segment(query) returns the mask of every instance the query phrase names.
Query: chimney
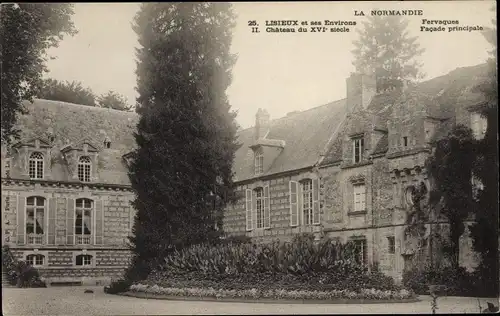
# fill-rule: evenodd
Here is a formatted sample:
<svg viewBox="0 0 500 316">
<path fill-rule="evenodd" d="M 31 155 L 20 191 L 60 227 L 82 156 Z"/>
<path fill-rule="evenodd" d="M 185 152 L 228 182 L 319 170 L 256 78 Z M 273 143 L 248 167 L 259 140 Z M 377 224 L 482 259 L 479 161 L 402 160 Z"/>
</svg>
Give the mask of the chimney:
<svg viewBox="0 0 500 316">
<path fill-rule="evenodd" d="M 351 113 L 356 107 L 360 106 L 364 109 L 366 109 L 370 103 L 372 99 L 376 94 L 376 82 L 374 74 L 366 73 L 365 74 L 359 73 L 351 73 L 350 77 L 346 79 L 346 85 L 347 91 L 346 96 L 347 100 L 346 101 L 347 113 Z"/>
<path fill-rule="evenodd" d="M 270 120 L 270 116 L 268 112 L 264 109 L 259 108 L 256 115 L 255 132 L 255 140 L 263 139 L 265 137 L 269 130 Z"/>
</svg>

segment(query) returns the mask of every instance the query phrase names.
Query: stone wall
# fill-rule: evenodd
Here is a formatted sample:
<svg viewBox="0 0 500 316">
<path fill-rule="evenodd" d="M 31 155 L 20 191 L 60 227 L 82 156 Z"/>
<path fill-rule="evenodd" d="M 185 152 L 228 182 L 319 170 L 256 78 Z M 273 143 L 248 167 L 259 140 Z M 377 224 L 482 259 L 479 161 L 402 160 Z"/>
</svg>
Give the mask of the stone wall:
<svg viewBox="0 0 500 316">
<path fill-rule="evenodd" d="M 131 254 L 127 247 L 127 238 L 131 233 L 135 211 L 130 205 L 133 195 L 130 190 L 107 187 L 98 188 L 86 185 L 78 186 L 62 185 L 56 186 L 4 180 L 2 187 L 2 199 L 3 243 L 9 246 L 18 259 L 26 260 L 26 256 L 33 254 L 41 254 L 45 257 L 43 266 L 38 268 L 42 276 L 51 282 L 82 282 L 92 284 L 96 282 L 107 283 L 113 278 L 120 276 L 130 262 Z M 45 234 L 42 244 L 29 244 L 25 237 L 25 242 L 18 241 L 19 226 L 18 221 L 23 218 L 18 211 L 25 212 L 25 201 L 28 196 L 35 196 L 44 197 L 48 203 L 45 208 L 44 219 L 44 234 L 49 233 L 49 227 L 53 227 L 55 234 L 54 242 L 50 242 Z M 90 244 L 78 244 L 70 237 L 74 230 L 68 231 L 68 227 L 74 227 L 74 201 L 78 198 L 88 198 L 93 200 L 95 205 L 91 227 L 93 236 Z M 92 256 L 92 266 L 77 266 L 75 258 L 79 254 L 88 254 Z M 98 204 L 102 205 L 102 212 L 97 212 Z M 54 212 L 55 218 L 48 216 Z"/>
<path fill-rule="evenodd" d="M 290 224 L 290 192 L 289 185 L 290 181 L 295 181 L 299 182 L 306 179 L 318 179 L 318 174 L 311 171 L 304 171 L 299 173 L 262 180 L 258 180 L 251 183 L 237 185 L 236 192 L 239 198 L 237 202 L 233 205 L 228 206 L 224 218 L 224 231 L 230 235 L 246 235 L 253 238 L 258 242 L 266 242 L 276 238 L 283 240 L 291 239 L 294 235 L 303 232 L 320 232 L 320 226 L 316 225 L 300 225 L 294 228 Z M 255 228 L 251 231 L 246 231 L 245 215 L 246 210 L 245 205 L 245 190 L 249 189 L 253 190 L 256 188 L 265 186 L 269 184 L 270 194 L 270 209 L 271 227 L 268 229 L 257 229 Z"/>
</svg>

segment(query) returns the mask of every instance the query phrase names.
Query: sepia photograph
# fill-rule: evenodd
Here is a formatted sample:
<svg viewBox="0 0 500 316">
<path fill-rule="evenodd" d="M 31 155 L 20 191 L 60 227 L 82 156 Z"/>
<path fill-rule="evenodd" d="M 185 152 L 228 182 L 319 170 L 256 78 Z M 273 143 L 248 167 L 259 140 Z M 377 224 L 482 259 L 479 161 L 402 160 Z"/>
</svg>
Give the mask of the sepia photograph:
<svg viewBox="0 0 500 316">
<path fill-rule="evenodd" d="M 496 0 L 453 1 L 181 2 L 105 3 L 0 3 L 2 315 L 10 316 L 67 315 L 169 315 L 374 314 L 499 313 L 500 276 L 497 42 Z"/>
</svg>

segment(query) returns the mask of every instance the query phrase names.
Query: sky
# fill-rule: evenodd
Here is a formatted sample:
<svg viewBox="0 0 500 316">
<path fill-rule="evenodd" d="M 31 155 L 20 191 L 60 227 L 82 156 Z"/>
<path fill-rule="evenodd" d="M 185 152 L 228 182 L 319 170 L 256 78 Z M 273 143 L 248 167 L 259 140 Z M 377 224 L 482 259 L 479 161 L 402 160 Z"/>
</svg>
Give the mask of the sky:
<svg viewBox="0 0 500 316">
<path fill-rule="evenodd" d="M 424 15 L 408 17 L 410 35 L 418 37 L 418 41 L 425 50 L 420 59 L 423 63 L 424 80 L 443 75 L 457 68 L 480 64 L 486 61 L 491 47 L 478 31 L 466 32 L 421 32 L 422 19 L 435 20 L 458 20 L 461 26 L 476 26 L 491 27 L 495 12 L 489 10 L 495 6 L 495 1 L 439 1 L 371 2 L 358 1 L 354 2 L 276 2 L 234 3 L 233 8 L 237 16 L 231 50 L 238 58 L 233 70 L 233 81 L 227 92 L 232 108 L 238 111 L 237 121 L 243 129 L 253 126 L 258 108 L 264 108 L 270 113 L 271 119 L 281 117 L 292 111 L 301 111 L 344 98 L 346 94 L 345 80 L 354 70 L 352 63 L 352 41 L 357 38 L 356 29 L 362 29 L 363 16 L 354 16 L 354 11 L 362 11 L 369 16 L 371 9 L 388 10 L 423 10 Z M 72 37 L 65 37 L 58 47 L 50 50 L 49 55 L 57 58 L 47 63 L 49 71 L 45 77 L 61 80 L 78 81 L 98 94 L 112 90 L 124 95 L 131 104 L 135 103 L 136 68 L 135 49 L 138 45 L 137 38 L 131 27 L 132 20 L 139 7 L 139 3 L 76 3 L 73 19 L 78 34 Z M 302 33 L 265 33 L 265 20 L 288 20 L 307 21 L 341 20 L 358 22 L 356 26 L 350 28 L 350 32 Z M 259 24 L 260 33 L 253 33 L 247 23 L 254 20 Z"/>
</svg>

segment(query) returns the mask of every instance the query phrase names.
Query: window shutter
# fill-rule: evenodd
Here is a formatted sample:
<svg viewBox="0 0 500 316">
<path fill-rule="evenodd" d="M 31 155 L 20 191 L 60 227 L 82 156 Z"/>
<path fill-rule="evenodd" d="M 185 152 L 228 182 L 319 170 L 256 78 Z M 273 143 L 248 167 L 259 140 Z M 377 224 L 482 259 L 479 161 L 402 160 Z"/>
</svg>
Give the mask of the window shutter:
<svg viewBox="0 0 500 316">
<path fill-rule="evenodd" d="M 312 180 L 313 206 L 313 224 L 316 225 L 320 224 L 320 196 L 319 179 L 314 179 Z"/>
<path fill-rule="evenodd" d="M 290 225 L 293 226 L 298 226 L 298 201 L 297 196 L 298 192 L 298 182 L 294 181 L 290 181 L 289 183 L 290 197 Z"/>
<path fill-rule="evenodd" d="M 270 206 L 270 193 L 269 186 L 265 186 L 264 189 L 264 228 L 271 228 Z"/>
<path fill-rule="evenodd" d="M 305 223 L 304 218 L 304 213 L 303 208 L 304 204 L 303 189 L 303 184 L 302 184 L 299 182 L 297 182 L 297 225 L 299 225 Z"/>
<path fill-rule="evenodd" d="M 360 186 L 360 205 L 359 204 L 361 212 L 362 211 L 366 210 L 366 188 L 363 184 L 362 186 Z"/>
<path fill-rule="evenodd" d="M 94 236 L 94 243 L 97 245 L 102 245 L 103 243 L 103 227 L 104 225 L 103 220 L 104 216 L 103 207 L 103 200 L 99 200 L 95 202 L 95 231 L 93 232 Z"/>
<path fill-rule="evenodd" d="M 66 244 L 68 245 L 72 245 L 75 243 L 74 238 L 74 227 L 75 221 L 74 223 L 75 204 L 75 200 L 68 197 L 67 201 L 66 222 Z"/>
<path fill-rule="evenodd" d="M 26 201 L 26 197 L 20 196 L 18 197 L 17 218 L 17 244 L 20 245 L 24 245 L 25 243 L 25 230 L 26 226 L 25 222 L 26 210 L 25 205 Z"/>
<path fill-rule="evenodd" d="M 56 243 L 56 219 L 57 199 L 55 198 L 49 198 L 48 203 L 49 203 L 48 216 L 48 235 L 47 244 L 51 245 L 55 245 Z"/>
<path fill-rule="evenodd" d="M 247 231 L 251 231 L 253 229 L 252 212 L 252 190 L 248 189 L 246 189 L 246 229 Z"/>
</svg>

